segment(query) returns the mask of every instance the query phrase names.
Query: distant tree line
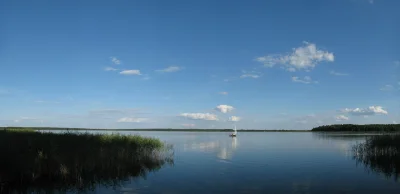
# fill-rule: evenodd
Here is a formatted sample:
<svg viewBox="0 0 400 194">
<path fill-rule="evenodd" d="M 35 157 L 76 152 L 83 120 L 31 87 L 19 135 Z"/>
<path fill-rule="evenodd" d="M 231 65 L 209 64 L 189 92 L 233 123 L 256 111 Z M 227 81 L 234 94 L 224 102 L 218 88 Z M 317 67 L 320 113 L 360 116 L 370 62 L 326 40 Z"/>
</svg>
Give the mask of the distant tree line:
<svg viewBox="0 0 400 194">
<path fill-rule="evenodd" d="M 154 128 L 132 129 L 109 129 L 87 128 L 67 128 L 45 127 L 0 127 L 0 131 L 2 129 L 15 129 L 22 130 L 20 129 L 39 130 L 57 130 L 86 131 L 94 130 L 99 131 L 172 131 L 193 132 L 232 132 L 232 129 L 197 129 L 193 128 L 189 129 L 185 129 L 163 128 Z M 273 130 L 263 129 L 239 129 L 236 131 L 241 132 L 310 132 L 310 130 L 293 130 L 277 129 Z"/>
<path fill-rule="evenodd" d="M 372 124 L 364 125 L 344 124 L 338 124 L 334 125 L 325 125 L 313 128 L 311 131 L 332 132 L 338 131 L 355 132 L 400 132 L 400 124 Z"/>
</svg>

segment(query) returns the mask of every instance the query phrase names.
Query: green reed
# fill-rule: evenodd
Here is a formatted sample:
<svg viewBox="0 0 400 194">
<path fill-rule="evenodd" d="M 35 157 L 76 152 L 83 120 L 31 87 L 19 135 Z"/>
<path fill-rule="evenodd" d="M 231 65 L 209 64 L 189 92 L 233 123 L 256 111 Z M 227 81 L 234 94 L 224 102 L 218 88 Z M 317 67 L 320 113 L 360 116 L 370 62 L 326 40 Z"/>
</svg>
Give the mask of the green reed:
<svg viewBox="0 0 400 194">
<path fill-rule="evenodd" d="M 96 185 L 113 186 L 119 185 L 124 180 L 128 180 L 133 177 L 144 177 L 149 172 L 159 169 L 166 163 L 173 164 L 173 157 L 171 153 L 171 147 L 157 139 L 153 138 L 143 137 L 136 135 L 104 134 L 74 133 L 47 133 L 37 132 L 27 129 L 22 130 L 16 129 L 0 130 L 0 193 L 14 191 L 29 191 L 56 190 L 60 191 L 77 190 L 81 191 L 94 189 Z"/>
<path fill-rule="evenodd" d="M 353 147 L 353 157 L 357 162 L 362 164 L 370 170 L 377 173 L 385 175 L 387 178 L 392 177 L 397 181 L 400 174 L 400 135 L 381 135 L 377 136 L 372 136 L 366 139 L 366 141 Z"/>
</svg>

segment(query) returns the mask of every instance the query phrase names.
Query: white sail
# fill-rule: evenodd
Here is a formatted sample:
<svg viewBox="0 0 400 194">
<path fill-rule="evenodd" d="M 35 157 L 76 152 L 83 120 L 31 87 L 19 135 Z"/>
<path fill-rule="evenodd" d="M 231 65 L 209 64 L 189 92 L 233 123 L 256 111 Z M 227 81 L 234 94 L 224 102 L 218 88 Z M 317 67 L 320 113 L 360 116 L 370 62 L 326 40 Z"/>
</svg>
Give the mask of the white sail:
<svg viewBox="0 0 400 194">
<path fill-rule="evenodd" d="M 234 133 L 232 134 L 236 135 L 237 134 L 236 125 L 234 127 Z"/>
</svg>

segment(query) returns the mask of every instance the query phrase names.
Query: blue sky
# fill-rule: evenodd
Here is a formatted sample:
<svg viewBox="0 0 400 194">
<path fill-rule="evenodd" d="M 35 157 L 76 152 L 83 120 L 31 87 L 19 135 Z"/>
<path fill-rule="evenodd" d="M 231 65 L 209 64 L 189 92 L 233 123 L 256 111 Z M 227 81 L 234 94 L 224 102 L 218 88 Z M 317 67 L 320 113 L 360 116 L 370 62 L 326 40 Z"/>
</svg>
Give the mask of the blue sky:
<svg viewBox="0 0 400 194">
<path fill-rule="evenodd" d="M 292 1 L 286 0 L 252 1 L 185 1 L 181 0 L 161 1 L 48 1 L 4 1 L 0 3 L 0 126 L 41 126 L 109 128 L 193 127 L 202 128 L 224 128 L 236 123 L 239 128 L 274 129 L 309 129 L 317 125 L 340 123 L 400 123 L 400 45 L 400 27 L 398 23 L 400 2 L 384 0 L 312 0 Z"/>
</svg>

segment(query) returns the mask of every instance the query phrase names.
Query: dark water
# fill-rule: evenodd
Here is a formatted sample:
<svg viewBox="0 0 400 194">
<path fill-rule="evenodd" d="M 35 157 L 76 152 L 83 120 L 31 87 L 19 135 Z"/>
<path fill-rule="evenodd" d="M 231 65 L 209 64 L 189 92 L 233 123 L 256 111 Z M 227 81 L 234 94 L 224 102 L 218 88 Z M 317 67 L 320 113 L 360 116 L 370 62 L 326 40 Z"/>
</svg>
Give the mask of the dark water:
<svg viewBox="0 0 400 194">
<path fill-rule="evenodd" d="M 133 133 L 159 138 L 174 145 L 174 165 L 164 167 L 157 171 L 147 174 L 146 179 L 124 180 L 122 186 L 114 187 L 99 186 L 91 193 L 163 193 L 167 194 L 188 193 L 194 194 L 213 193 L 271 193 L 275 194 L 282 193 L 286 194 L 295 193 L 303 194 L 358 193 L 400 193 L 400 183 L 393 179 L 372 172 L 354 159 L 351 150 L 352 146 L 365 141 L 366 135 L 319 135 L 315 133 L 281 133 L 277 132 L 261 133 L 239 133 L 237 138 L 232 138 L 226 133 L 168 132 L 135 132 Z M 132 132 L 120 132 L 127 135 Z"/>
</svg>

